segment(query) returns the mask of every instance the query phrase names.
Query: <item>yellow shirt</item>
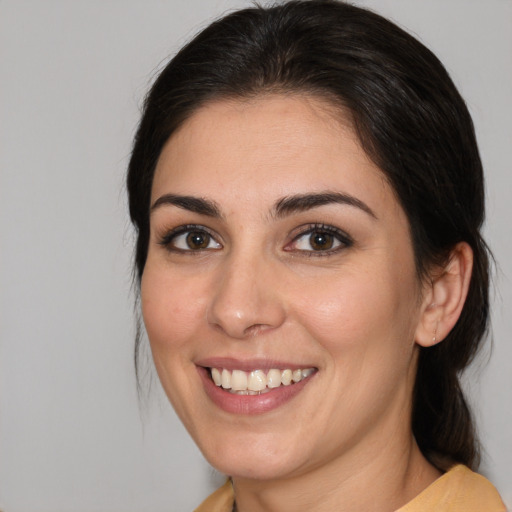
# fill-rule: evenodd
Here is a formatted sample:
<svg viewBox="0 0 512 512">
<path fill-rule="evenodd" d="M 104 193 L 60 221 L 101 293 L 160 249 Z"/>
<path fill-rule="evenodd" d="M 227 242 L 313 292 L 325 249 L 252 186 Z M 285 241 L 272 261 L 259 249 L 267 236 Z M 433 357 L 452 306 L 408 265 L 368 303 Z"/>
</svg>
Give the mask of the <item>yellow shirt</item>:
<svg viewBox="0 0 512 512">
<path fill-rule="evenodd" d="M 411 501 L 395 512 L 506 512 L 506 509 L 497 491 L 491 483 L 481 475 L 473 472 L 463 465 L 457 465 L 439 478 Z M 232 512 L 234 500 L 234 496 L 231 484 L 228 480 L 225 485 L 220 488 L 207 498 L 194 512 Z"/>
</svg>

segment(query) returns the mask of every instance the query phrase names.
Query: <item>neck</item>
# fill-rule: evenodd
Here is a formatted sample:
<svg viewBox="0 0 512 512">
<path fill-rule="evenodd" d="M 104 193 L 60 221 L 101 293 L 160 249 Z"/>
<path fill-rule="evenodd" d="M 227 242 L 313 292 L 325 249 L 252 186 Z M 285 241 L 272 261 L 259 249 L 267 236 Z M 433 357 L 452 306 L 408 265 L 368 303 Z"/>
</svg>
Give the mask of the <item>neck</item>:
<svg viewBox="0 0 512 512">
<path fill-rule="evenodd" d="M 405 439 L 395 431 L 384 437 L 381 430 L 378 436 L 378 443 L 367 443 L 365 450 L 355 449 L 338 457 L 319 467 L 304 473 L 277 480 L 267 481 L 234 478 L 233 482 L 238 512 L 297 512 L 314 510 L 318 512 L 393 512 L 407 503 L 440 476 L 440 472 L 423 457 L 411 433 Z"/>
</svg>

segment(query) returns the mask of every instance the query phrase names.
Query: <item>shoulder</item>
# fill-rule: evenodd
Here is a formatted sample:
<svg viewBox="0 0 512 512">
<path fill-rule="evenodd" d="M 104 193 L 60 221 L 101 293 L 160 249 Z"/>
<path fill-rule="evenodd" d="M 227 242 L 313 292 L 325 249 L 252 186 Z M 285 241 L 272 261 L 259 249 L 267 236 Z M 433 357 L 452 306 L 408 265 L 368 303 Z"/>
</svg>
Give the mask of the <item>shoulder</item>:
<svg viewBox="0 0 512 512">
<path fill-rule="evenodd" d="M 234 495 L 232 486 L 230 480 L 227 480 L 225 484 L 209 496 L 194 512 L 232 512 L 234 501 Z"/>
<path fill-rule="evenodd" d="M 456 465 L 428 487 L 414 499 L 396 512 L 506 512 L 506 508 L 494 486 L 484 477 L 474 472 L 462 465 Z M 234 494 L 230 480 L 208 497 L 194 512 L 232 512 L 234 500 Z"/>
<path fill-rule="evenodd" d="M 401 508 L 396 512 L 427 512 L 431 511 L 442 512 L 506 512 L 505 506 L 494 486 L 483 476 L 462 465 L 456 465 L 434 482 L 408 504 Z"/>
</svg>

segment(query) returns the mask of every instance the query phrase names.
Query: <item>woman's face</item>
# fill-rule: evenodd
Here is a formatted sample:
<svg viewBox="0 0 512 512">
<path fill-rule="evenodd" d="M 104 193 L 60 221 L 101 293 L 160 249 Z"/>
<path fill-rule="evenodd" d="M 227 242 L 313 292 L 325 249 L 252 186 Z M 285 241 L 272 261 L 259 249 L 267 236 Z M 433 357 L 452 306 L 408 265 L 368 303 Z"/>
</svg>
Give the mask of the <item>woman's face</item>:
<svg viewBox="0 0 512 512">
<path fill-rule="evenodd" d="M 423 308 L 407 220 L 382 172 L 366 157 L 349 123 L 331 105 L 313 97 L 275 95 L 244 101 L 218 101 L 201 108 L 169 139 L 158 161 L 152 190 L 149 249 L 141 287 L 143 315 L 160 381 L 182 421 L 211 464 L 234 477 L 266 479 L 291 476 L 334 461 L 373 455 L 398 432 L 409 432 L 410 403 L 416 364 L 415 334 Z"/>
</svg>

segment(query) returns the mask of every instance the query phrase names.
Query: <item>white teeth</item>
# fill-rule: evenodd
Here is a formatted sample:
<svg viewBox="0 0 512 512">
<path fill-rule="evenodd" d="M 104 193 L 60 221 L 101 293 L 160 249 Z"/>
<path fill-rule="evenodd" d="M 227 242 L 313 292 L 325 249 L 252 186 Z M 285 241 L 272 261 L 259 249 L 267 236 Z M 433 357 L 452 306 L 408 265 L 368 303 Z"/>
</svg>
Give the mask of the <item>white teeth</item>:
<svg viewBox="0 0 512 512">
<path fill-rule="evenodd" d="M 268 372 L 267 377 L 267 386 L 270 388 L 275 388 L 280 386 L 281 384 L 281 371 L 276 369 L 272 369 Z"/>
<path fill-rule="evenodd" d="M 281 377 L 281 383 L 286 386 L 291 384 L 292 378 L 292 370 L 288 369 L 287 369 L 283 371 Z"/>
<path fill-rule="evenodd" d="M 218 386 L 230 391 L 232 393 L 243 395 L 255 395 L 267 392 L 282 385 L 287 386 L 300 381 L 310 376 L 315 372 L 315 368 L 297 369 L 293 370 L 289 369 L 282 370 L 276 369 L 270 369 L 267 374 L 261 370 L 254 370 L 249 373 L 241 370 L 236 370 L 230 371 L 226 369 L 211 368 L 211 374 L 213 382 Z"/>
<path fill-rule="evenodd" d="M 231 372 L 225 369 L 222 370 L 221 379 L 221 384 L 224 389 L 230 389 L 231 387 Z"/>
<path fill-rule="evenodd" d="M 267 378 L 264 372 L 260 370 L 256 370 L 251 372 L 249 377 L 248 384 L 248 389 L 252 391 L 260 391 L 266 388 L 267 384 Z"/>
<path fill-rule="evenodd" d="M 222 382 L 222 379 L 220 371 L 216 368 L 212 368 L 211 371 L 212 378 L 214 382 L 217 386 L 221 386 Z"/>
<path fill-rule="evenodd" d="M 240 391 L 247 390 L 248 386 L 248 381 L 246 373 L 240 370 L 233 370 L 231 377 L 231 389 L 236 391 Z"/>
</svg>

